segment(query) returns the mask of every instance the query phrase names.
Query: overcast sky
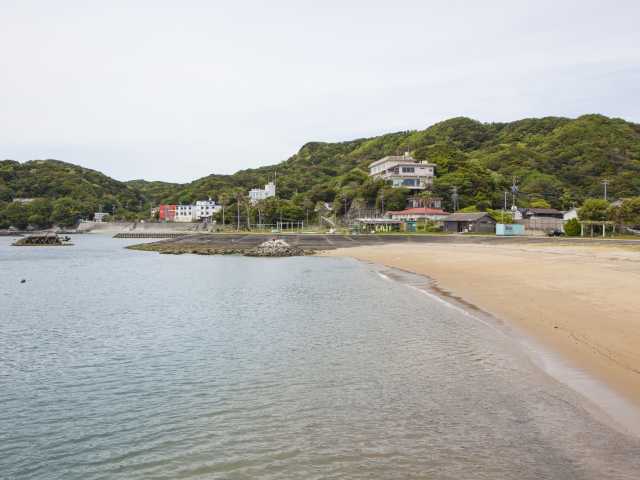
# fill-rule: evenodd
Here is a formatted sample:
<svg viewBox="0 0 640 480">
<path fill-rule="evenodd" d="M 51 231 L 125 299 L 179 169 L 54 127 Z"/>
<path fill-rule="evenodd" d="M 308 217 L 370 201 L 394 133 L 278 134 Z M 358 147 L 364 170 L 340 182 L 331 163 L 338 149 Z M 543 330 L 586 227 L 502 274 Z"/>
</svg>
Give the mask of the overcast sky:
<svg viewBox="0 0 640 480">
<path fill-rule="evenodd" d="M 397 1 L 239 1 L 56 1 L 0 0 L 0 157 L 21 160 L 50 157 L 97 169 L 120 180 L 139 178 L 186 182 L 211 173 L 233 173 L 239 169 L 276 163 L 289 157 L 308 141 L 338 141 L 409 129 L 420 129 L 447 118 L 464 115 L 486 122 L 550 115 L 573 116 L 596 112 L 640 122 L 640 1 L 550 1 Z"/>
</svg>

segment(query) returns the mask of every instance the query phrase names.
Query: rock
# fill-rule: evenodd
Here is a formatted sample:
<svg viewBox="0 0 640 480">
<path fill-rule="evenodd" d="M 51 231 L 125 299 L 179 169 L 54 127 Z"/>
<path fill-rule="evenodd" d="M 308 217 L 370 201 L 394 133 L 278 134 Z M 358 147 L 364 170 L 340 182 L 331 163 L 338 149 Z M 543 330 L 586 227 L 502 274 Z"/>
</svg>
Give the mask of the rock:
<svg viewBox="0 0 640 480">
<path fill-rule="evenodd" d="M 246 256 L 263 257 L 279 257 L 300 256 L 305 254 L 304 250 L 298 247 L 291 246 L 283 240 L 279 239 L 271 239 L 271 240 L 264 242 L 256 247 L 248 250 L 244 253 Z"/>
<path fill-rule="evenodd" d="M 62 238 L 54 233 L 48 232 L 41 234 L 33 234 L 23 238 L 21 238 L 11 245 L 18 246 L 40 246 L 44 245 L 49 246 L 56 246 L 69 245 L 67 238 L 69 237 Z"/>
</svg>

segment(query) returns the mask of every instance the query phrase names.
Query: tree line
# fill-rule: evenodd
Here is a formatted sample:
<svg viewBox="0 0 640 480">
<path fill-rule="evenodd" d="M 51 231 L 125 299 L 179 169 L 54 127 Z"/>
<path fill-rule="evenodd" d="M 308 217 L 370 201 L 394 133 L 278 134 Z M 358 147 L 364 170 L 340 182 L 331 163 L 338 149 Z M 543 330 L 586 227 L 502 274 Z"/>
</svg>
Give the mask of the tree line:
<svg viewBox="0 0 640 480">
<path fill-rule="evenodd" d="M 211 197 L 231 210 L 240 206 L 245 220 L 264 216 L 271 223 L 282 216 L 291 220 L 317 221 L 326 204 L 337 217 L 346 214 L 353 208 L 403 209 L 411 192 L 402 188 L 395 189 L 368 176 L 368 164 L 387 155 L 397 155 L 408 152 L 419 161 L 427 161 L 436 164 L 436 176 L 431 194 L 442 198 L 444 210 L 453 211 L 452 191 L 457 191 L 459 207 L 491 212 L 503 208 L 504 191 L 510 192 L 514 180 L 518 187 L 517 205 L 524 207 L 543 204 L 563 210 L 582 205 L 589 199 L 602 196 L 603 181 L 608 180 L 610 198 L 632 198 L 640 195 L 640 125 L 600 115 L 585 115 L 575 119 L 556 117 L 535 118 L 503 123 L 483 123 L 464 117 L 450 119 L 421 130 L 405 131 L 344 142 L 310 142 L 288 159 L 276 165 L 238 171 L 232 175 L 211 175 L 186 184 L 143 181 L 120 182 L 95 171 L 58 161 L 0 162 L 0 225 L 18 221 L 22 224 L 45 225 L 91 217 L 95 211 L 109 212 L 112 219 L 128 220 L 149 219 L 151 208 L 160 203 L 186 204 Z M 271 201 L 254 207 L 245 205 L 248 190 L 263 185 L 276 176 L 277 171 L 277 207 Z M 16 198 L 46 198 L 34 206 L 12 206 Z"/>
</svg>

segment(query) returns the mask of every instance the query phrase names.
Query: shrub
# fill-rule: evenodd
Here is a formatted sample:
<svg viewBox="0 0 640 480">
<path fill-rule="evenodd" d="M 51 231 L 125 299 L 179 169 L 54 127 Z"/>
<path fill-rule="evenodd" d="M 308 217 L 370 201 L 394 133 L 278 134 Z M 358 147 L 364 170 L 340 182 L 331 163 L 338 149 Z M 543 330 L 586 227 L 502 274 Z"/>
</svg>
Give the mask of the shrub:
<svg viewBox="0 0 640 480">
<path fill-rule="evenodd" d="M 564 225 L 564 230 L 566 235 L 569 236 L 579 236 L 581 232 L 581 227 L 579 221 L 575 218 L 568 220 Z"/>
</svg>

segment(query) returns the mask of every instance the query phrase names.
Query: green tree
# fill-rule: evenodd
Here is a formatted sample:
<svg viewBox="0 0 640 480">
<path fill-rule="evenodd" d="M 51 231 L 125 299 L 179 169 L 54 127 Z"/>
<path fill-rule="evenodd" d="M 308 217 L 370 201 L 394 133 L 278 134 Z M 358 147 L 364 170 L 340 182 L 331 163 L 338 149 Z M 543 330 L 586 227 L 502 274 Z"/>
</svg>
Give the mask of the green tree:
<svg viewBox="0 0 640 480">
<path fill-rule="evenodd" d="M 406 188 L 393 188 L 389 186 L 386 186 L 381 190 L 379 198 L 378 196 L 377 208 L 381 208 L 382 198 L 384 198 L 384 211 L 397 211 L 404 210 L 406 206 L 408 196 L 411 194 L 410 190 Z"/>
<path fill-rule="evenodd" d="M 70 227 L 75 225 L 78 221 L 80 217 L 80 208 L 76 201 L 67 197 L 63 197 L 53 202 L 53 207 L 51 217 L 52 222 L 63 227 Z"/>
<path fill-rule="evenodd" d="M 29 223 L 28 219 L 29 215 L 29 211 L 27 206 L 19 202 L 10 202 L 4 210 L 4 214 L 5 222 L 9 225 L 21 230 L 25 230 Z"/>
<path fill-rule="evenodd" d="M 585 200 L 582 206 L 578 211 L 579 220 L 592 221 L 604 221 L 608 220 L 609 203 L 605 199 L 590 198 Z"/>
<path fill-rule="evenodd" d="M 625 199 L 620 206 L 611 212 L 613 217 L 619 223 L 631 226 L 640 226 L 640 196 L 634 197 Z"/>
<path fill-rule="evenodd" d="M 546 200 L 542 199 L 535 199 L 530 202 L 530 207 L 533 208 L 551 208 L 551 205 Z"/>
<path fill-rule="evenodd" d="M 51 217 L 53 208 L 52 203 L 48 198 L 37 198 L 31 202 L 28 206 L 29 215 L 28 219 L 30 224 L 38 228 L 46 228 L 51 226 Z"/>
</svg>

